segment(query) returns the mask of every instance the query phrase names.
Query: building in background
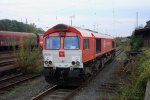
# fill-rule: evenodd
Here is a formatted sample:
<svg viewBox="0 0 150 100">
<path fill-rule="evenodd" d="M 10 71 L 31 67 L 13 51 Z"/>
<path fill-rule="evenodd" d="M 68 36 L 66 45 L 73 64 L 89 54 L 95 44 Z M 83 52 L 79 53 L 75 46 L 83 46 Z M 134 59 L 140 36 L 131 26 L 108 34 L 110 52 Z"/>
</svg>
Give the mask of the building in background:
<svg viewBox="0 0 150 100">
<path fill-rule="evenodd" d="M 146 47 L 150 47 L 150 21 L 145 22 L 147 23 L 145 27 L 144 28 L 135 30 L 135 31 L 134 35 L 140 37 L 144 38 L 143 39 L 143 46 Z"/>
</svg>

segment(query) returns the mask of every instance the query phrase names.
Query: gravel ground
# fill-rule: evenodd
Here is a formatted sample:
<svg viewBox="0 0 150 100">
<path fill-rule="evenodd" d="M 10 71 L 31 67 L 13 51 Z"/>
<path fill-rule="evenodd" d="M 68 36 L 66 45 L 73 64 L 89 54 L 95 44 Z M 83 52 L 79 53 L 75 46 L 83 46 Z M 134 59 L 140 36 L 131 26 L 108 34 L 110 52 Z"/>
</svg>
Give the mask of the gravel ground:
<svg viewBox="0 0 150 100">
<path fill-rule="evenodd" d="M 45 77 L 40 76 L 42 77 L 39 77 L 30 81 L 24 83 L 19 85 L 20 86 L 16 86 L 10 90 L 6 91 L 2 91 L 5 93 L 0 93 L 0 100 L 29 100 L 34 96 L 35 96 L 41 92 L 42 91 L 43 91 L 48 88 L 52 86 L 53 85 L 50 85 L 47 83 L 46 82 L 44 78 Z"/>
<path fill-rule="evenodd" d="M 126 58 L 126 55 L 123 53 L 121 54 L 114 60 L 110 63 L 106 65 L 104 69 L 95 77 L 97 78 L 95 78 L 84 88 L 75 96 L 71 99 L 74 100 L 109 100 L 113 94 L 113 93 L 108 92 L 106 91 L 102 91 L 101 89 L 101 85 L 105 83 L 113 83 L 117 84 L 119 81 L 118 70 L 119 72 L 120 67 L 122 67 L 123 63 L 123 62 Z"/>
</svg>

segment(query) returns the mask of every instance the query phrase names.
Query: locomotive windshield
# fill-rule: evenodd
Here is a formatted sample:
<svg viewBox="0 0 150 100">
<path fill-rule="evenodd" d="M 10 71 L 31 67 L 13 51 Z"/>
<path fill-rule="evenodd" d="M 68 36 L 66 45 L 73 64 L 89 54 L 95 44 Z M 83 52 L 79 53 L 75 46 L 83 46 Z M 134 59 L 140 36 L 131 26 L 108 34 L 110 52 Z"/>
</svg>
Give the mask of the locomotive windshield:
<svg viewBox="0 0 150 100">
<path fill-rule="evenodd" d="M 46 38 L 46 49 L 59 49 L 60 47 L 60 37 L 50 37 Z"/>
<path fill-rule="evenodd" d="M 73 36 L 75 37 L 65 37 L 64 40 L 64 49 L 79 49 L 79 37 Z"/>
</svg>

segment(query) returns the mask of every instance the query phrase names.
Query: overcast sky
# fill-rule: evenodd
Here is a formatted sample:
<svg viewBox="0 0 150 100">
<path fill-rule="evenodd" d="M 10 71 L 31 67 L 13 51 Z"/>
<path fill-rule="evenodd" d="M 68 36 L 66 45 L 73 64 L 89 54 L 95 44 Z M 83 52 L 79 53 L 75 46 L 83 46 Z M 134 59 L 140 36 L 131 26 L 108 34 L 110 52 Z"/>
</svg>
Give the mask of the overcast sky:
<svg viewBox="0 0 150 100">
<path fill-rule="evenodd" d="M 27 18 L 27 23 L 35 23 L 37 26 L 46 30 L 51 27 L 59 23 L 69 24 L 70 26 L 71 22 L 70 20 L 71 20 L 70 16 L 73 16 L 72 21 L 73 26 L 77 26 L 90 29 L 114 36 L 129 36 L 135 28 L 136 26 L 136 12 L 138 12 L 138 25 L 143 25 L 144 27 L 146 23 L 150 18 L 150 0 L 0 0 L 0 19 L 8 19 L 21 21 L 25 23 Z"/>
</svg>

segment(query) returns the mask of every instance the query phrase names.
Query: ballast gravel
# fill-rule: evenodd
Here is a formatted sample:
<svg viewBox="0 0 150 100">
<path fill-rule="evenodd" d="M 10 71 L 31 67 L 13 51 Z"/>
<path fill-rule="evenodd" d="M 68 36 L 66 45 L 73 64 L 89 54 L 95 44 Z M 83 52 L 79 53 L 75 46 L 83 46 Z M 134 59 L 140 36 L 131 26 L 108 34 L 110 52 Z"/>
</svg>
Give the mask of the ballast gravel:
<svg viewBox="0 0 150 100">
<path fill-rule="evenodd" d="M 21 84 L 17 86 L 13 87 L 13 88 L 6 91 L 2 91 L 0 94 L 0 100 L 31 100 L 31 98 L 37 95 L 42 91 L 43 91 L 48 88 L 52 86 L 53 85 L 49 85 L 48 82 L 47 84 L 43 76 L 41 76 L 37 78 Z"/>
<path fill-rule="evenodd" d="M 110 63 L 105 65 L 107 66 L 104 67 L 104 68 L 92 81 L 85 87 L 76 95 L 71 99 L 74 100 L 110 100 L 112 95 L 116 93 L 111 93 L 111 90 L 110 92 L 108 91 L 102 90 L 101 87 L 102 84 L 107 83 L 119 84 L 120 80 L 119 82 L 118 70 L 121 69 L 119 68 L 123 66 L 123 62 L 126 58 L 126 57 L 125 53 L 120 54 L 117 58 Z"/>
</svg>

